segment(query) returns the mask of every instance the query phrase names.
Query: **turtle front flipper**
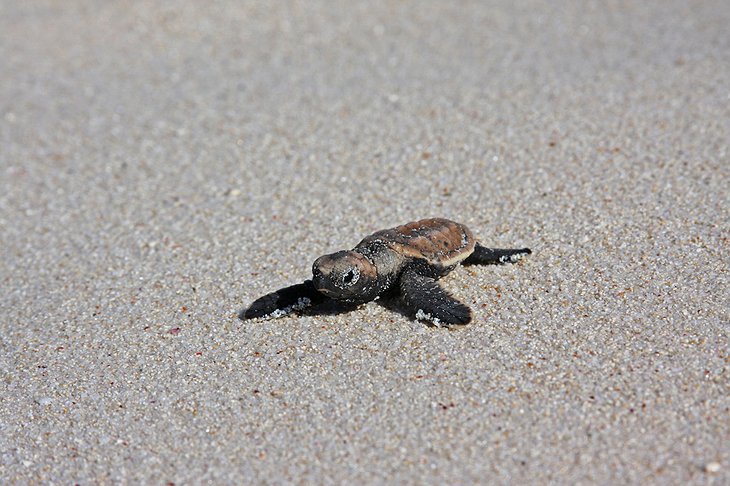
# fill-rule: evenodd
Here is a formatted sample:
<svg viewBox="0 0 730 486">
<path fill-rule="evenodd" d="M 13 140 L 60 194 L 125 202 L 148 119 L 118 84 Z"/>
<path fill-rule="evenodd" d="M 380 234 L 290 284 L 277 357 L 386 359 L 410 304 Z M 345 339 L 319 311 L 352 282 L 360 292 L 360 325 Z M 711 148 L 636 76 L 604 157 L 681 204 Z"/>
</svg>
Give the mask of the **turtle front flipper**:
<svg viewBox="0 0 730 486">
<path fill-rule="evenodd" d="M 412 270 L 406 270 L 400 278 L 400 288 L 404 303 L 415 315 L 419 319 L 432 321 L 436 326 L 465 325 L 471 321 L 471 310 L 467 306 L 455 299 L 432 278 L 423 276 Z"/>
<path fill-rule="evenodd" d="M 284 316 L 295 311 L 299 311 L 323 302 L 328 299 L 322 293 L 318 292 L 310 280 L 306 280 L 305 282 L 280 289 L 257 299 L 245 310 L 239 314 L 239 319 L 268 318 L 276 318 Z"/>
<path fill-rule="evenodd" d="M 476 243 L 473 253 L 463 262 L 465 265 L 482 264 L 494 264 L 515 263 L 525 256 L 533 253 L 529 248 L 515 249 L 498 249 L 488 248 Z"/>
</svg>

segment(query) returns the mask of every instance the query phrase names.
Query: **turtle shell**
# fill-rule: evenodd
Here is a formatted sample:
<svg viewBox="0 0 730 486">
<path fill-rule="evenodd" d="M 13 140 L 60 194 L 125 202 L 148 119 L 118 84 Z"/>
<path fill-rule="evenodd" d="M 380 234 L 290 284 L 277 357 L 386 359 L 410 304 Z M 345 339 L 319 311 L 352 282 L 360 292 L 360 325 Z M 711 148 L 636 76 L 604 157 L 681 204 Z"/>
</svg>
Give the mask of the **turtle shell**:
<svg viewBox="0 0 730 486">
<path fill-rule="evenodd" d="M 405 257 L 423 259 L 428 263 L 437 267 L 448 267 L 458 264 L 474 252 L 475 240 L 470 230 L 464 225 L 443 218 L 431 218 L 405 224 L 391 229 L 379 231 L 365 238 L 357 247 L 363 247 L 379 241 Z"/>
</svg>

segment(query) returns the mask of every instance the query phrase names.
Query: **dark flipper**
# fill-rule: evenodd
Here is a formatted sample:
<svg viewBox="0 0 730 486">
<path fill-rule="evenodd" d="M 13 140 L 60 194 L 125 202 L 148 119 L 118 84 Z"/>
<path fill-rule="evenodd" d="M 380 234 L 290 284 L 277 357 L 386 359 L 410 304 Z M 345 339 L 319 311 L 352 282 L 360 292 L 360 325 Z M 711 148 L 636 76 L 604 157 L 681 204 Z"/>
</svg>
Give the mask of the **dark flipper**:
<svg viewBox="0 0 730 486">
<path fill-rule="evenodd" d="M 439 285 L 434 279 L 420 275 L 412 270 L 408 270 L 401 276 L 400 287 L 405 305 L 420 319 L 430 320 L 437 326 L 461 325 L 468 324 L 471 320 L 471 312 L 468 307 L 455 299 L 443 289 Z"/>
<path fill-rule="evenodd" d="M 317 291 L 310 280 L 306 280 L 305 282 L 277 290 L 254 301 L 249 308 L 239 314 L 239 319 L 250 319 L 263 317 L 272 318 L 281 317 L 295 311 L 303 310 L 308 307 L 322 303 L 328 299 L 324 295 Z"/>
<path fill-rule="evenodd" d="M 518 261 L 523 257 L 532 253 L 530 249 L 526 248 L 520 249 L 497 249 L 487 248 L 477 243 L 476 244 L 474 251 L 463 263 L 466 265 L 479 264 L 495 264 L 514 263 Z"/>
</svg>

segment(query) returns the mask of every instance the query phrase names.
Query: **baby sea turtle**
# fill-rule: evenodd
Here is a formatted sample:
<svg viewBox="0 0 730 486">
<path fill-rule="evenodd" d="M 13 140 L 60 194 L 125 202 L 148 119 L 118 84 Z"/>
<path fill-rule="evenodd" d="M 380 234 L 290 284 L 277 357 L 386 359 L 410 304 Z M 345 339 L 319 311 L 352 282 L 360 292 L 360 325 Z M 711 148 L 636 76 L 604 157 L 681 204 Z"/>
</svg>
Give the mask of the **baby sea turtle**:
<svg viewBox="0 0 730 486">
<path fill-rule="evenodd" d="M 364 239 L 351 251 L 341 251 L 318 258 L 313 265 L 313 278 L 266 295 L 256 300 L 241 315 L 242 319 L 265 317 L 276 318 L 332 299 L 352 304 L 360 304 L 375 300 L 387 292 L 395 291 L 400 294 L 405 305 L 418 319 L 431 320 L 436 326 L 463 325 L 471 322 L 470 308 L 456 300 L 437 283 L 438 279 L 450 272 L 460 264 L 494 264 L 513 263 L 531 253 L 531 249 L 491 249 L 480 245 L 465 225 L 441 218 L 431 218 L 376 232 Z"/>
</svg>

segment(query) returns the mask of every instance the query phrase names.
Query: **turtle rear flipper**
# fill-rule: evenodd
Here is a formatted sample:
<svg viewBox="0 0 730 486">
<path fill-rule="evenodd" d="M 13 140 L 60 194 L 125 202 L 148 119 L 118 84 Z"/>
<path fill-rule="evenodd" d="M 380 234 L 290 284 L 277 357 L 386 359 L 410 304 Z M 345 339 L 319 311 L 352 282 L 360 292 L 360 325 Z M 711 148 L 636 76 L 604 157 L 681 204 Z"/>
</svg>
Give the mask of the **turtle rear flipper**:
<svg viewBox="0 0 730 486">
<path fill-rule="evenodd" d="M 515 249 L 498 249 L 488 248 L 476 243 L 473 253 L 462 262 L 466 265 L 481 264 L 495 264 L 514 263 L 518 261 L 523 257 L 532 253 L 529 248 Z"/>
<path fill-rule="evenodd" d="M 328 300 L 325 296 L 318 292 L 310 280 L 306 280 L 305 282 L 287 287 L 268 294 L 254 301 L 248 308 L 239 314 L 239 319 L 270 318 L 276 318 L 284 316 L 295 311 L 300 311 Z"/>
<path fill-rule="evenodd" d="M 400 288 L 404 303 L 415 315 L 419 319 L 431 320 L 436 326 L 463 325 L 468 324 L 471 320 L 471 312 L 468 307 L 452 297 L 432 278 L 423 276 L 412 270 L 406 270 L 401 277 Z"/>
</svg>

